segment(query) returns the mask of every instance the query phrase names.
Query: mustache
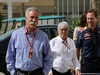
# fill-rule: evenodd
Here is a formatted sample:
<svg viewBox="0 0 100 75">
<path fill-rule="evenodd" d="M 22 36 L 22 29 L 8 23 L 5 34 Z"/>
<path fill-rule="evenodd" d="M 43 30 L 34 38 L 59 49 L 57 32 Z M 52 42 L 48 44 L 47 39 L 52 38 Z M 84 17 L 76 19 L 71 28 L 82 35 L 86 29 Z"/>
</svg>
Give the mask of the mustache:
<svg viewBox="0 0 100 75">
<path fill-rule="evenodd" d="M 29 23 L 32 25 L 33 24 L 37 25 L 37 23 L 33 21 Z"/>
</svg>

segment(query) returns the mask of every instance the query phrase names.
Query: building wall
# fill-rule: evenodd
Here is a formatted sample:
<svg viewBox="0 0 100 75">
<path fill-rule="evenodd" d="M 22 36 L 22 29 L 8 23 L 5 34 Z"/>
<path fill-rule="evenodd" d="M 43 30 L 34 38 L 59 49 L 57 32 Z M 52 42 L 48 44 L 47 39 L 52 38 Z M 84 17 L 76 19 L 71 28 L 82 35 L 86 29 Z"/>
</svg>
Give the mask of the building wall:
<svg viewBox="0 0 100 75">
<path fill-rule="evenodd" d="M 30 2 L 25 2 L 24 5 L 24 10 L 22 7 L 22 3 L 12 3 L 12 7 L 13 11 L 12 9 L 13 15 L 13 17 L 18 17 L 22 16 L 22 13 L 25 12 L 26 8 L 33 6 L 38 8 L 40 11 L 40 15 L 54 15 L 54 0 L 27 0 Z M 8 14 L 8 11 L 3 9 L 4 5 L 8 5 L 5 3 L 0 3 L 0 11 L 1 9 L 0 13 L 4 16 L 5 16 L 6 19 L 8 17 L 7 12 Z"/>
<path fill-rule="evenodd" d="M 83 12 L 89 9 L 91 9 L 92 2 L 91 1 L 93 0 L 55 0 L 55 5 L 54 3 L 55 7 L 54 5 L 55 9 L 55 13 L 58 15 L 63 15 L 67 18 L 78 18 L 78 21 L 80 17 Z"/>
<path fill-rule="evenodd" d="M 82 12 L 91 8 L 91 1 L 93 0 L 28 0 L 28 2 L 24 3 L 24 8 L 22 8 L 22 3 L 14 3 L 12 4 L 13 8 L 12 6 L 13 10 L 13 17 L 18 17 L 23 16 L 23 12 L 25 12 L 26 8 L 31 7 L 29 6 L 34 6 L 38 8 L 40 11 L 40 15 L 56 15 L 54 14 L 59 15 L 63 15 L 68 17 L 72 16 L 71 17 L 79 16 L 78 17 L 82 14 Z M 7 10 L 2 9 L 4 5 L 8 5 L 3 3 L 0 3 L 0 13 L 2 13 L 5 17 L 6 19 L 7 17 Z"/>
</svg>

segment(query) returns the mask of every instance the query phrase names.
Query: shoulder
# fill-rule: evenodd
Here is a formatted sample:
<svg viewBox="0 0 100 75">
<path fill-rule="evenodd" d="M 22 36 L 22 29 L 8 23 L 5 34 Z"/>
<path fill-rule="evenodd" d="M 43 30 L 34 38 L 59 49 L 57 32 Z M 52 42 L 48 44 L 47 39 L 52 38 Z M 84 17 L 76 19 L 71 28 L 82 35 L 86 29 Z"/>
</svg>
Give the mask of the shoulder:
<svg viewBox="0 0 100 75">
<path fill-rule="evenodd" d="M 74 50 L 75 50 L 75 44 L 74 40 L 68 37 L 67 36 L 67 41 L 70 46 L 71 49 Z"/>
<path fill-rule="evenodd" d="M 100 25 L 97 25 L 98 28 L 100 28 Z"/>
<path fill-rule="evenodd" d="M 74 42 L 74 40 L 68 37 L 67 36 L 67 41 Z"/>
<path fill-rule="evenodd" d="M 89 29 L 85 29 L 84 31 L 80 32 L 79 31 L 78 38 L 80 38 L 80 39 L 84 38 L 85 33 L 86 34 L 89 34 Z"/>
<path fill-rule="evenodd" d="M 53 43 L 57 41 L 58 40 L 58 36 L 50 40 L 50 43 Z"/>
<path fill-rule="evenodd" d="M 43 31 L 39 29 L 37 29 L 39 33 L 41 33 L 45 34 L 44 31 Z"/>
<path fill-rule="evenodd" d="M 13 37 L 15 35 L 18 35 L 22 33 L 24 34 L 24 27 L 20 27 L 22 28 L 19 28 L 12 33 Z"/>
<path fill-rule="evenodd" d="M 79 26 L 75 27 L 75 30 L 79 31 L 81 28 L 82 27 Z"/>
<path fill-rule="evenodd" d="M 81 31 L 81 28 L 83 27 L 78 27 L 80 26 L 76 27 L 75 26 L 74 32 L 74 36 L 76 36 L 79 31 Z M 75 38 L 76 38 L 77 37 L 75 37 Z"/>
<path fill-rule="evenodd" d="M 75 29 L 79 29 L 81 27 L 78 26 L 76 27 L 75 28 Z"/>
<path fill-rule="evenodd" d="M 97 27 L 100 31 L 100 25 L 97 25 Z"/>
<path fill-rule="evenodd" d="M 38 35 L 43 37 L 44 36 L 48 36 L 45 32 L 39 29 L 37 29 L 38 33 Z"/>
<path fill-rule="evenodd" d="M 36 36 L 43 41 L 45 40 L 49 40 L 49 38 L 47 34 L 41 30 L 39 29 L 37 29 L 37 33 Z"/>
<path fill-rule="evenodd" d="M 20 27 L 22 28 L 19 28 L 12 33 L 22 32 L 23 31 L 24 33 L 24 27 Z"/>
<path fill-rule="evenodd" d="M 18 35 L 20 38 L 22 36 L 22 32 L 24 35 L 24 27 L 22 27 L 17 29 L 16 29 L 12 32 L 10 40 L 11 39 L 12 40 L 16 40 Z"/>
<path fill-rule="evenodd" d="M 73 40 L 69 37 L 67 37 L 68 40 Z"/>
<path fill-rule="evenodd" d="M 82 35 L 83 34 L 89 31 L 89 29 L 84 29 L 86 30 L 82 31 Z"/>
</svg>

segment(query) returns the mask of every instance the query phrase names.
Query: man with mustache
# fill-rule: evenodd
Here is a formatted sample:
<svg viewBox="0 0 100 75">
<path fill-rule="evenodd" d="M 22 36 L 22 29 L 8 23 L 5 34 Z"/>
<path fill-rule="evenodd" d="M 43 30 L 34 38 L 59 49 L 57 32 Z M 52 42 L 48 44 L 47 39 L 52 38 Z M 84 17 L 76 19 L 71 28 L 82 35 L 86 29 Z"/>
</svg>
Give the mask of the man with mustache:
<svg viewBox="0 0 100 75">
<path fill-rule="evenodd" d="M 92 9 L 88 10 L 86 17 L 87 23 L 87 29 L 85 30 L 80 34 L 79 33 L 76 41 L 76 52 L 78 59 L 80 55 L 80 47 L 81 49 L 81 58 L 82 56 L 81 63 L 81 69 L 82 75 L 84 74 L 85 75 L 90 74 L 88 75 L 92 74 L 95 75 L 99 75 L 100 71 L 100 26 L 97 25 L 98 19 L 98 14 L 96 10 Z"/>
<path fill-rule="evenodd" d="M 10 39 L 7 51 L 6 57 L 7 69 L 10 73 L 12 75 L 47 75 L 49 71 L 51 68 L 53 60 L 52 59 L 52 55 L 49 43 L 48 37 L 45 32 L 42 31 L 38 29 L 37 28 L 38 21 L 39 11 L 37 8 L 33 7 L 30 7 L 26 10 L 25 15 L 26 23 L 25 27 L 22 27 L 12 33 L 11 39 Z"/>
</svg>

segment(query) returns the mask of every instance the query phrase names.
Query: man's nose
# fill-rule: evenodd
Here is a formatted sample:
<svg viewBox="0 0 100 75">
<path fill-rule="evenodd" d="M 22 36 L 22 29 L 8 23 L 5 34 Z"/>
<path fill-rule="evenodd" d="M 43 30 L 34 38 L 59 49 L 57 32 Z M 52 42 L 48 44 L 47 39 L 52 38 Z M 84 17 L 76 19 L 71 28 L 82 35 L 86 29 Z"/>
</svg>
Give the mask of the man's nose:
<svg viewBox="0 0 100 75">
<path fill-rule="evenodd" d="M 36 21 L 36 18 L 31 19 L 34 21 Z"/>
</svg>

